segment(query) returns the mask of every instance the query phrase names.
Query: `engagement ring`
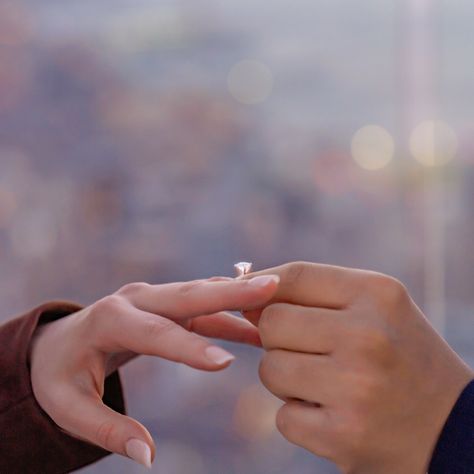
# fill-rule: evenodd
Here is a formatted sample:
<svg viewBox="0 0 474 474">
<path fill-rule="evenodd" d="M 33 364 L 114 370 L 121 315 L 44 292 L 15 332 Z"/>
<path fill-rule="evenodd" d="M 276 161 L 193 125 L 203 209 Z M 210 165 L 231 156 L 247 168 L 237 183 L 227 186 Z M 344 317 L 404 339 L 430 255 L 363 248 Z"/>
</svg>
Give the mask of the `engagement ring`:
<svg viewBox="0 0 474 474">
<path fill-rule="evenodd" d="M 240 262 L 233 265 L 236 271 L 237 277 L 239 277 L 243 276 L 247 274 L 251 271 L 252 267 L 253 264 L 249 262 Z"/>
</svg>

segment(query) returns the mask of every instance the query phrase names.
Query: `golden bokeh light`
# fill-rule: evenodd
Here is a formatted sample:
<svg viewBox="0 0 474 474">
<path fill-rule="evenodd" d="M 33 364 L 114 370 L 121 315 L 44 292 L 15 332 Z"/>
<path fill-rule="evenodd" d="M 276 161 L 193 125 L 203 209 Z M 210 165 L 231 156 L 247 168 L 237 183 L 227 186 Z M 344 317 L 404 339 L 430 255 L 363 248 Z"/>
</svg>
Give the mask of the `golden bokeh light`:
<svg viewBox="0 0 474 474">
<path fill-rule="evenodd" d="M 358 130 L 353 136 L 351 144 L 351 150 L 354 161 L 362 168 L 368 170 L 376 170 L 381 169 L 388 165 L 394 156 L 395 145 L 392 137 L 389 132 L 382 127 L 377 125 L 368 125 Z"/>
<path fill-rule="evenodd" d="M 413 157 L 420 163 L 425 166 L 441 166 L 451 161 L 455 156 L 458 149 L 458 141 L 455 131 L 446 123 L 441 121 L 429 120 L 421 123 L 414 129 L 410 137 L 410 151 Z"/>
<path fill-rule="evenodd" d="M 271 93 L 273 88 L 273 75 L 268 66 L 259 61 L 251 60 L 243 60 L 233 66 L 229 73 L 227 81 L 229 92 L 238 102 L 249 105 L 261 103 L 267 99 Z"/>
</svg>

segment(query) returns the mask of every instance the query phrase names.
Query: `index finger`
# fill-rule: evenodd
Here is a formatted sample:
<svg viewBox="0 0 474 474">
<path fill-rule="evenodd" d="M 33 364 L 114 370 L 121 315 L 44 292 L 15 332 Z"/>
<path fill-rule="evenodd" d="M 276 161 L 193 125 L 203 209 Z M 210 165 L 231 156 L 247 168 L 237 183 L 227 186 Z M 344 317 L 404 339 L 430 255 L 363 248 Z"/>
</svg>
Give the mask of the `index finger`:
<svg viewBox="0 0 474 474">
<path fill-rule="evenodd" d="M 274 296 L 279 283 L 278 275 L 266 274 L 247 280 L 214 280 L 200 280 L 182 283 L 174 283 L 159 285 L 151 285 L 143 283 L 127 285 L 118 292 L 126 297 L 134 306 L 143 311 L 160 315 L 175 320 L 181 320 L 228 310 L 250 310 L 263 306 Z"/>
<path fill-rule="evenodd" d="M 303 306 L 320 307 L 331 309 L 344 309 L 355 299 L 360 278 L 361 270 L 307 262 L 293 262 L 246 275 L 240 279 L 254 278 L 256 276 L 272 274 L 280 276 L 280 282 L 278 289 L 273 297 L 271 302 L 285 302 Z"/>
</svg>

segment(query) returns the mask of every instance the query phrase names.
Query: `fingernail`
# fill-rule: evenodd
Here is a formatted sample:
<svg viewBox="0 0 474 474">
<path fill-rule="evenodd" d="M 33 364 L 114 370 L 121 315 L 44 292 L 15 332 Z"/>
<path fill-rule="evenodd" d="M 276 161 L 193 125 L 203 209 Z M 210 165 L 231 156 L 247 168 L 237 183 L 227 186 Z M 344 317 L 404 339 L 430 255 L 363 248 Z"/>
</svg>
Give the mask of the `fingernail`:
<svg viewBox="0 0 474 474">
<path fill-rule="evenodd" d="M 149 446 L 144 441 L 137 439 L 133 438 L 128 440 L 126 444 L 126 452 L 129 457 L 140 464 L 148 468 L 152 467 L 151 455 L 151 451 Z"/>
<path fill-rule="evenodd" d="M 277 275 L 265 275 L 263 276 L 259 276 L 255 277 L 248 281 L 248 284 L 253 286 L 260 287 L 264 287 L 268 285 L 273 282 L 278 284 L 281 278 Z"/>
<path fill-rule="evenodd" d="M 236 359 L 232 354 L 217 346 L 210 346 L 205 351 L 207 358 L 213 362 L 219 365 L 223 365 Z"/>
</svg>

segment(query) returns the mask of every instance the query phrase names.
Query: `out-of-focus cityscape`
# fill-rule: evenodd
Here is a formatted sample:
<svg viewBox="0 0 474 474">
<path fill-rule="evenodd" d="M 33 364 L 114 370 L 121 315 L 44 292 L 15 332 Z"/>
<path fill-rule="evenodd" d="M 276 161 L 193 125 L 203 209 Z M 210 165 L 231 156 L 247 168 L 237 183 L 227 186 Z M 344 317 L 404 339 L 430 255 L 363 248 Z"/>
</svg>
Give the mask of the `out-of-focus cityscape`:
<svg viewBox="0 0 474 474">
<path fill-rule="evenodd" d="M 301 259 L 379 270 L 396 276 L 404 281 L 421 307 L 465 359 L 474 364 L 474 215 L 474 60 L 474 5 L 471 1 L 369 0 L 334 2 L 323 0 L 227 0 L 93 0 L 0 0 L 0 289 L 2 321 L 45 301 L 58 298 L 88 304 L 130 281 L 163 282 L 232 274 L 235 261 L 250 260 L 259 268 Z M 259 350 L 229 345 L 239 360 L 222 374 L 202 374 L 181 366 L 143 357 L 123 370 L 130 413 L 150 428 L 159 448 L 153 471 L 162 474 L 231 474 L 336 473 L 333 466 L 285 442 L 275 430 L 273 416 L 279 404 L 259 385 L 257 374 Z M 143 471 L 128 460 L 115 456 L 82 471 L 86 473 L 134 473 Z"/>
</svg>

